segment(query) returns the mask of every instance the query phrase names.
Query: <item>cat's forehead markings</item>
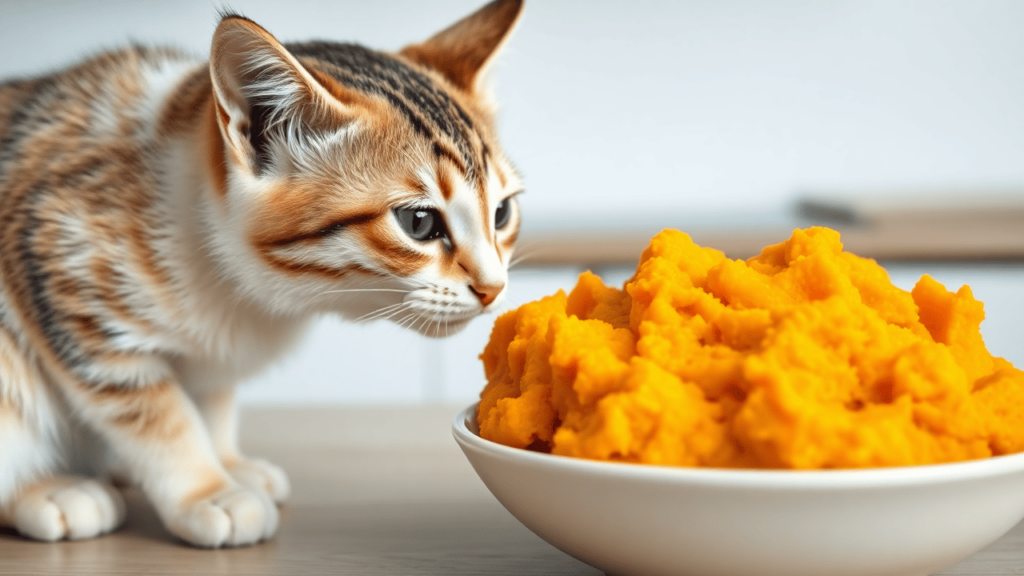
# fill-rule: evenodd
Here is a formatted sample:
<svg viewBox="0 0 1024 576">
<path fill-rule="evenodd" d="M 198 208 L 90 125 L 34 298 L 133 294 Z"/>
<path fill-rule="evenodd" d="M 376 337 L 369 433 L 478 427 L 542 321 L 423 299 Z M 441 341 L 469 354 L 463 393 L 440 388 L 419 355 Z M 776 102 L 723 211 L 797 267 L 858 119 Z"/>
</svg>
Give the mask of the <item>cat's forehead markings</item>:
<svg viewBox="0 0 1024 576">
<path fill-rule="evenodd" d="M 476 125 L 468 113 L 447 90 L 429 75 L 400 58 L 352 44 L 324 42 L 309 42 L 298 44 L 290 44 L 286 47 L 297 57 L 311 57 L 323 63 L 322 70 L 343 86 L 382 98 L 405 118 L 416 132 L 431 143 L 435 157 L 449 161 L 470 181 L 479 178 L 480 166 L 476 156 L 479 152 L 473 144 L 473 136 L 480 140 Z"/>
<path fill-rule="evenodd" d="M 469 169 L 465 164 L 459 160 L 457 156 L 447 147 L 435 141 L 432 144 L 432 150 L 434 155 L 438 162 L 446 161 L 453 165 L 460 173 L 464 177 L 470 177 Z"/>
</svg>

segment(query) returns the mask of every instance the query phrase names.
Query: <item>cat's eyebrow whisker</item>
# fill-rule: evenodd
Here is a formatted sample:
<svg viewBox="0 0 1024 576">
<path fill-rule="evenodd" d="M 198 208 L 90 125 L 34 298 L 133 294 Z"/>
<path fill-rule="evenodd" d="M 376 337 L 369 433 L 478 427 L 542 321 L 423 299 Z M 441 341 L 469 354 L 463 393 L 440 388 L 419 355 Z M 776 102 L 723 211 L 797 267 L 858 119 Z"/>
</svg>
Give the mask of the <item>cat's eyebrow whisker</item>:
<svg viewBox="0 0 1024 576">
<path fill-rule="evenodd" d="M 412 163 L 417 163 L 416 159 L 407 151 L 396 145 L 392 146 L 392 148 L 397 151 L 403 154 L 406 158 L 408 160 Z"/>
</svg>

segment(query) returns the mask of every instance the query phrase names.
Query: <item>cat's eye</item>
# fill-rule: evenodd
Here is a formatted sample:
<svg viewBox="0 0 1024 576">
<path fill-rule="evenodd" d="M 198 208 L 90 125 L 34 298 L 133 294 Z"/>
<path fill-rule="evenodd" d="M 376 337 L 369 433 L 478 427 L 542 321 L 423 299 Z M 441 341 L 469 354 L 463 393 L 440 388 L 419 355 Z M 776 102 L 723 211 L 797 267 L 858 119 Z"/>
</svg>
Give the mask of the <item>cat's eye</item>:
<svg viewBox="0 0 1024 576">
<path fill-rule="evenodd" d="M 510 220 L 511 212 L 511 198 L 506 198 L 499 203 L 495 211 L 495 228 L 498 230 L 502 229 L 507 226 Z"/>
<path fill-rule="evenodd" d="M 395 208 L 394 213 L 401 227 L 410 238 L 419 241 L 426 241 L 446 237 L 447 235 L 443 220 L 436 210 L 428 208 Z"/>
</svg>

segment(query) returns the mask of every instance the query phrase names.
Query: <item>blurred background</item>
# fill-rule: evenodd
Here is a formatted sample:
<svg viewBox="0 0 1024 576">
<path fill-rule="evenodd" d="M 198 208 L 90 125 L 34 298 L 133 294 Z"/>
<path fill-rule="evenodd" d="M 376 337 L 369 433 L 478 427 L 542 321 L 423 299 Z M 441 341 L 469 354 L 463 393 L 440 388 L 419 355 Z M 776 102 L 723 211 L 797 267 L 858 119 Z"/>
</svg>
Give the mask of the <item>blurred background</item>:
<svg viewBox="0 0 1024 576">
<path fill-rule="evenodd" d="M 504 145 L 526 179 L 522 252 L 529 258 L 511 274 L 508 308 L 573 285 L 580 270 L 592 268 L 612 284 L 628 278 L 647 239 L 662 228 L 675 226 L 735 257 L 748 257 L 766 244 L 785 240 L 794 227 L 825 223 L 842 231 L 848 250 L 881 260 L 896 284 L 908 289 L 926 272 L 953 289 L 969 283 L 988 311 L 982 332 L 992 352 L 1024 367 L 1024 58 L 1024 2 L 1012 0 L 826 1 L 532 1 L 493 73 Z M 478 359 L 494 319 L 485 316 L 450 340 L 426 340 L 387 324 L 352 326 L 324 318 L 292 356 L 242 389 L 247 404 L 418 403 L 473 401 L 485 382 Z M 0 77 L 34 74 L 69 64 L 85 55 L 130 41 L 167 43 L 204 55 L 222 3 L 208 1 L 64 0 L 59 3 L 0 1 Z M 233 0 L 229 7 L 257 21 L 283 41 L 321 38 L 358 42 L 389 51 L 429 36 L 480 6 L 481 0 L 275 1 Z"/>
</svg>

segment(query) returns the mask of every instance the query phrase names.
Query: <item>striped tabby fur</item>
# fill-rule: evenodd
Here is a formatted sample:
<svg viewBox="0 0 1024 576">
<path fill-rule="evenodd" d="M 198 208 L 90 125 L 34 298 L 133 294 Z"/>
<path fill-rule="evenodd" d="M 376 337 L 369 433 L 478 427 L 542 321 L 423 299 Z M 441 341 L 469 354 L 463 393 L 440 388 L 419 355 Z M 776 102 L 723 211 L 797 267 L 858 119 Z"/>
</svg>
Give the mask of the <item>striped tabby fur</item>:
<svg viewBox="0 0 1024 576">
<path fill-rule="evenodd" d="M 0 84 L 0 522 L 36 539 L 88 538 L 115 529 L 125 517 L 121 496 L 101 479 L 113 471 L 142 488 L 173 535 L 206 548 L 251 544 L 275 534 L 278 503 L 288 496 L 288 479 L 277 466 L 241 455 L 237 445 L 234 385 L 283 355 L 317 314 L 333 313 L 352 320 L 385 317 L 432 337 L 447 334 L 501 303 L 520 219 L 514 198 L 521 183 L 496 141 L 493 108 L 480 79 L 519 17 L 521 0 L 497 0 L 430 39 L 394 55 L 330 41 L 283 45 L 261 27 L 241 16 L 225 15 L 215 31 L 209 63 L 171 50 L 134 47 L 104 54 L 52 75 Z M 421 241 L 411 237 L 433 215 L 441 218 Z"/>
</svg>

